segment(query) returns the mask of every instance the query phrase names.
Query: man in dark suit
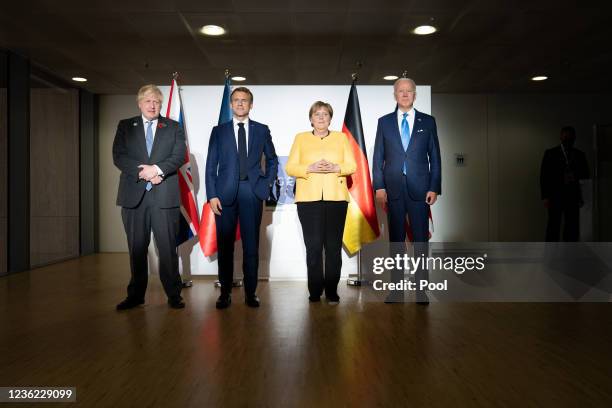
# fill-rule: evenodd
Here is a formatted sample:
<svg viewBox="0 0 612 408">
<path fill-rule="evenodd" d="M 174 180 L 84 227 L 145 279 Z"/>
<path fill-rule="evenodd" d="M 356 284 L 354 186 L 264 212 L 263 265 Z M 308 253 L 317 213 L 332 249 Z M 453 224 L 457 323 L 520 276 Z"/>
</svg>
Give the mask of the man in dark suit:
<svg viewBox="0 0 612 408">
<path fill-rule="evenodd" d="M 394 94 L 397 105 L 397 110 L 380 118 L 378 124 L 373 159 L 373 181 L 377 201 L 388 209 L 388 228 L 392 251 L 403 250 L 406 237 L 405 222 L 408 217 L 413 236 L 415 257 L 428 253 L 429 227 L 429 207 L 435 203 L 441 191 L 441 159 L 435 119 L 431 116 L 418 111 L 412 107 L 416 96 L 416 85 L 412 79 L 402 78 L 394 83 Z M 428 279 L 427 268 L 416 270 L 416 282 Z M 425 291 L 417 291 L 417 303 L 427 305 L 429 302 Z M 392 293 L 387 299 L 389 303 L 403 301 L 403 293 Z M 392 281 L 397 282 L 403 280 L 403 271 L 396 271 L 392 276 Z"/>
<path fill-rule="evenodd" d="M 176 236 L 178 227 L 180 198 L 177 171 L 184 161 L 186 150 L 184 132 L 177 122 L 160 116 L 160 110 L 163 97 L 159 89 L 154 85 L 145 85 L 139 90 L 137 98 L 141 115 L 119 122 L 113 145 L 113 161 L 121 172 L 117 200 L 117 205 L 122 206 L 122 218 L 127 237 L 130 258 L 131 278 L 127 290 L 127 298 L 116 306 L 118 310 L 130 309 L 143 304 L 148 277 L 147 251 L 152 230 L 159 253 L 159 275 L 171 308 L 180 309 L 185 306 L 180 295 L 182 284 L 178 269 L 178 259 L 176 249 Z"/>
<path fill-rule="evenodd" d="M 540 181 L 541 187 L 541 196 L 545 206 L 548 210 L 548 221 L 546 231 L 546 242 L 557 242 L 560 238 L 561 222 L 564 218 L 563 240 L 567 242 L 574 242 L 579 240 L 580 231 L 579 224 L 579 210 L 583 205 L 580 180 L 589 178 L 589 169 L 585 154 L 581 151 L 573 147 L 576 139 L 576 133 L 573 127 L 568 126 L 561 129 L 561 144 L 546 151 L 542 160 Z"/>
<path fill-rule="evenodd" d="M 230 94 L 233 120 L 214 127 L 210 138 L 206 166 L 206 191 L 208 199 L 215 216 L 218 251 L 218 272 L 221 285 L 221 293 L 215 306 L 220 310 L 230 306 L 233 272 L 234 241 L 239 221 L 243 252 L 243 267 L 245 298 L 246 304 L 251 307 L 259 307 L 260 301 L 256 294 L 259 257 L 259 235 L 262 213 L 263 202 L 268 196 L 277 176 L 278 162 L 269 128 L 265 125 L 251 120 L 249 114 L 253 104 L 253 95 L 248 88 L 238 87 Z M 265 169 L 262 169 L 262 158 L 265 158 Z"/>
</svg>

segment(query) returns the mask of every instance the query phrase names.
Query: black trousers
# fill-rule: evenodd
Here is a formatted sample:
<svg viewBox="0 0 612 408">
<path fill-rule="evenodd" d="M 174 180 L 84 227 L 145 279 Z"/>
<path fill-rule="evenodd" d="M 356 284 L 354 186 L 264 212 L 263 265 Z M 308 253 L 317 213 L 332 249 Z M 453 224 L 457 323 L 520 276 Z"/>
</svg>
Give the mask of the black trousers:
<svg viewBox="0 0 612 408">
<path fill-rule="evenodd" d="M 564 220 L 563 237 L 563 242 L 575 242 L 579 241 L 580 233 L 579 218 L 580 220 L 580 207 L 578 203 L 568 202 L 554 202 L 552 200 L 548 212 L 548 218 L 545 241 L 550 242 L 559 242 L 561 235 L 561 225 L 562 219 Z"/>
<path fill-rule="evenodd" d="M 308 287 L 311 297 L 320 297 L 325 289 L 326 298 L 334 300 L 338 298 L 337 291 L 337 286 L 340 278 L 342 262 L 341 254 L 343 233 L 348 203 L 344 201 L 316 201 L 312 202 L 297 202 L 298 214 L 302 227 L 306 250 L 308 282 Z M 323 266 L 323 250 L 325 250 L 325 270 Z"/>
<path fill-rule="evenodd" d="M 239 221 L 243 253 L 243 270 L 245 295 L 249 297 L 255 295 L 257 285 L 259 257 L 259 235 L 262 215 L 263 201 L 257 197 L 248 181 L 240 181 L 236 200 L 230 205 L 222 205 L 221 216 L 215 216 L 218 251 L 218 273 L 222 294 L 231 294 L 233 278 L 235 234 Z"/>
<path fill-rule="evenodd" d="M 176 245 L 176 240 L 179 224 L 180 209 L 176 208 L 163 209 L 158 207 L 151 192 L 146 192 L 140 204 L 134 208 L 122 208 L 122 218 L 127 238 L 130 258 L 131 278 L 127 289 L 128 297 L 137 300 L 144 301 L 148 278 L 148 267 L 147 254 L 152 230 L 159 254 L 159 276 L 168 299 L 180 299 L 182 283 L 178 268 L 178 259 Z"/>
</svg>

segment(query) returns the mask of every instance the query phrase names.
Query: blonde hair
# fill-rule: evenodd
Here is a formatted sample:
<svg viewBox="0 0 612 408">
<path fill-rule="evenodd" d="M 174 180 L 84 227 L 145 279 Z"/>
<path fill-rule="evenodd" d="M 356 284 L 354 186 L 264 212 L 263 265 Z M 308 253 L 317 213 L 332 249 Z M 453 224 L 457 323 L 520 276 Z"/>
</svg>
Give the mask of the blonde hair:
<svg viewBox="0 0 612 408">
<path fill-rule="evenodd" d="M 328 112 L 330 116 L 330 120 L 333 116 L 333 110 L 332 106 L 328 103 L 321 101 L 317 101 L 311 105 L 309 112 L 309 119 L 312 117 L 315 112 L 322 108 L 325 108 Z"/>
<path fill-rule="evenodd" d="M 163 102 L 163 95 L 159 88 L 156 85 L 152 84 L 148 84 L 143 86 L 138 90 L 137 97 L 137 102 L 141 102 L 139 101 L 144 98 L 146 94 L 151 93 L 157 96 L 159 100 L 160 103 Z"/>
</svg>

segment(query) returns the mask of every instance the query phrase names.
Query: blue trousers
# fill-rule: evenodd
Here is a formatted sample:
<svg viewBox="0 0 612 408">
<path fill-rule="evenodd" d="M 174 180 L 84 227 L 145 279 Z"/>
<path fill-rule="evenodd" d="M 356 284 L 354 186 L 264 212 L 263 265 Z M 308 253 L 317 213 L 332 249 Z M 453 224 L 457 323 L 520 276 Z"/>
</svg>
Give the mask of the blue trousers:
<svg viewBox="0 0 612 408">
<path fill-rule="evenodd" d="M 392 200 L 388 200 L 387 204 L 388 210 L 388 222 L 389 238 L 391 245 L 391 256 L 395 256 L 404 246 L 403 244 L 406 238 L 405 220 L 407 215 L 410 221 L 410 226 L 413 234 L 414 246 L 414 256 L 417 257 L 423 254 L 428 256 L 429 224 L 429 205 L 426 203 L 424 195 L 421 200 L 413 200 L 408 193 L 408 188 L 406 184 L 402 188 L 402 193 L 398 199 Z M 415 275 L 417 280 L 428 280 L 428 273 L 427 269 L 421 269 L 416 271 Z M 399 272 L 395 272 L 391 277 L 392 282 L 397 282 L 403 279 L 403 273 Z"/>
<path fill-rule="evenodd" d="M 263 201 L 256 197 L 248 181 L 240 181 L 236 200 L 230 205 L 222 205 L 221 216 L 215 216 L 218 251 L 218 271 L 222 294 L 229 294 L 232 288 L 233 276 L 234 244 L 237 225 L 239 221 L 243 253 L 243 271 L 245 296 L 255 295 L 257 284 L 259 256 L 259 232 L 261 224 Z"/>
</svg>

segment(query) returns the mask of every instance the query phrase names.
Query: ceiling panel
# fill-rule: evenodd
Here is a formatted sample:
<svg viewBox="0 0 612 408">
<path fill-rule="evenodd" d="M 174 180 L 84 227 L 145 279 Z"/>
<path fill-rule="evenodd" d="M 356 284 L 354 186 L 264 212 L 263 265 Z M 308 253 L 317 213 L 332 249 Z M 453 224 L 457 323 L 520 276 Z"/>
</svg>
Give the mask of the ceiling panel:
<svg viewBox="0 0 612 408">
<path fill-rule="evenodd" d="M 222 83 L 224 69 L 246 76 L 248 84 L 339 84 L 348 82 L 357 62 L 361 62 L 360 84 L 379 84 L 383 75 L 407 70 L 418 82 L 431 84 L 433 92 L 576 91 L 612 91 L 609 67 L 612 62 L 612 26 L 608 23 L 612 2 L 557 1 L 543 0 L 509 2 L 500 0 L 432 0 L 427 2 L 412 0 L 314 0 L 310 1 L 240 0 L 152 0 L 144 4 L 140 1 L 25 0 L 5 4 L 0 19 L 0 46 L 30 56 L 34 62 L 67 79 L 76 74 L 90 78 L 84 87 L 95 93 L 131 93 L 142 84 L 167 80 L 174 71 L 180 72 L 184 81 L 194 84 Z M 204 24 L 220 24 L 229 31 L 221 38 L 204 37 L 197 31 Z M 419 37 L 410 33 L 414 26 L 430 21 L 440 30 L 431 36 Z M 551 78 L 544 84 L 535 85 L 528 79 L 536 73 L 545 73 Z"/>
</svg>

